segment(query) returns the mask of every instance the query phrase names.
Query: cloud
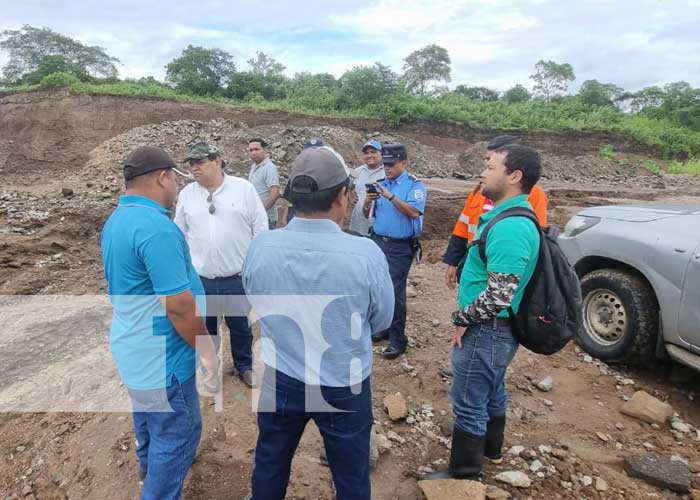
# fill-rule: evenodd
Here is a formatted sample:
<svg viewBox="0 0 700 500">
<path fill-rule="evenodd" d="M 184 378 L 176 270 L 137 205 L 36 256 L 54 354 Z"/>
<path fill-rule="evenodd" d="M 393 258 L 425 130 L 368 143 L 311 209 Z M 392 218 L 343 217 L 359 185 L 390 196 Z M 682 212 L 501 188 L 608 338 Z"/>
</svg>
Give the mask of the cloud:
<svg viewBox="0 0 700 500">
<path fill-rule="evenodd" d="M 700 0 L 590 0 L 575 3 L 552 0 L 311 0 L 302 3 L 278 2 L 200 0 L 196 5 L 178 0 L 166 4 L 120 0 L 69 2 L 65 0 L 27 0 L 4 5 L 0 29 L 17 29 L 23 24 L 45 26 L 91 45 L 100 45 L 122 61 L 121 75 L 135 77 L 151 75 L 164 78 L 164 66 L 190 44 L 225 50 L 234 56 L 238 69 L 247 69 L 246 61 L 259 49 L 284 63 L 290 76 L 299 71 L 330 72 L 338 76 L 351 67 L 380 61 L 400 73 L 406 55 L 433 42 L 448 49 L 452 62 L 452 84 L 484 85 L 503 91 L 518 82 L 530 87 L 534 64 L 540 59 L 572 63 L 577 77 L 573 90 L 587 78 L 613 83 L 630 90 L 682 79 L 700 87 L 697 27 L 700 22 Z M 6 61 L 6 55 L 0 53 L 0 64 Z"/>
</svg>

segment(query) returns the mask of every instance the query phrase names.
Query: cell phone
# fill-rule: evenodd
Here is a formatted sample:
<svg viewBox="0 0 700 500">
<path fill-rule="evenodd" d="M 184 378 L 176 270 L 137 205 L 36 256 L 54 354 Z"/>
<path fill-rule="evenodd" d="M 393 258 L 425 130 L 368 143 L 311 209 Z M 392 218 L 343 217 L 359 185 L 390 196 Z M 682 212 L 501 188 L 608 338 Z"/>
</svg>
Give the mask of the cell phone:
<svg viewBox="0 0 700 500">
<path fill-rule="evenodd" d="M 367 183 L 365 184 L 366 192 L 369 193 L 378 194 L 378 191 L 376 186 L 372 183 Z"/>
</svg>

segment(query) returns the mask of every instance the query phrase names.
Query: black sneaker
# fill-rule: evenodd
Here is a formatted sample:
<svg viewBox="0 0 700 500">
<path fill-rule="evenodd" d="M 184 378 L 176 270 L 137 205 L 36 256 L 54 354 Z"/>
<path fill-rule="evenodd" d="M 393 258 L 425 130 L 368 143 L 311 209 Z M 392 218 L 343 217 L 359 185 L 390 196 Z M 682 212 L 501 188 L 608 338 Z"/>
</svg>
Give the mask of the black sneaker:
<svg viewBox="0 0 700 500">
<path fill-rule="evenodd" d="M 386 359 L 394 359 L 398 357 L 404 353 L 407 347 L 398 347 L 390 345 L 383 351 L 382 356 Z"/>
</svg>

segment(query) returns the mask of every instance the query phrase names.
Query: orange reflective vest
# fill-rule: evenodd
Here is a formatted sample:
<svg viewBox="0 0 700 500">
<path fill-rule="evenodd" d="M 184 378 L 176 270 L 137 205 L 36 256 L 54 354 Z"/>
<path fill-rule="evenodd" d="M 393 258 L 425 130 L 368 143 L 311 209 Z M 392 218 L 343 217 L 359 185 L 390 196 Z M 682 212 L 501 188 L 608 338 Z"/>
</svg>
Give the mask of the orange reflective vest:
<svg viewBox="0 0 700 500">
<path fill-rule="evenodd" d="M 467 239 L 470 243 L 474 238 L 479 218 L 485 211 L 484 206 L 488 199 L 482 194 L 480 190 L 475 191 L 471 192 L 466 201 L 462 212 L 457 221 L 453 231 L 453 235 Z M 539 186 L 535 185 L 528 196 L 528 200 L 540 223 L 543 227 L 547 225 L 547 196 Z"/>
</svg>

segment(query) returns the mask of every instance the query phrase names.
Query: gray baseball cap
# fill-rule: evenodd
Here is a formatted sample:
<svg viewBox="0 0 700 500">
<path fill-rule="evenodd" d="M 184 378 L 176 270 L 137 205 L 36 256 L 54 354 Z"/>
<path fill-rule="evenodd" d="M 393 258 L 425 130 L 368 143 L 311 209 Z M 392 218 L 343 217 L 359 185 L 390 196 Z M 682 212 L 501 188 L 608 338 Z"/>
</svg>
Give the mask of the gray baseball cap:
<svg viewBox="0 0 700 500">
<path fill-rule="evenodd" d="M 293 193 L 309 193 L 329 189 L 337 186 L 348 180 L 350 174 L 343 158 L 334 150 L 327 146 L 304 149 L 292 163 L 289 184 Z M 301 183 L 296 182 L 301 178 L 310 178 L 316 185 L 312 187 L 306 182 Z"/>
</svg>

